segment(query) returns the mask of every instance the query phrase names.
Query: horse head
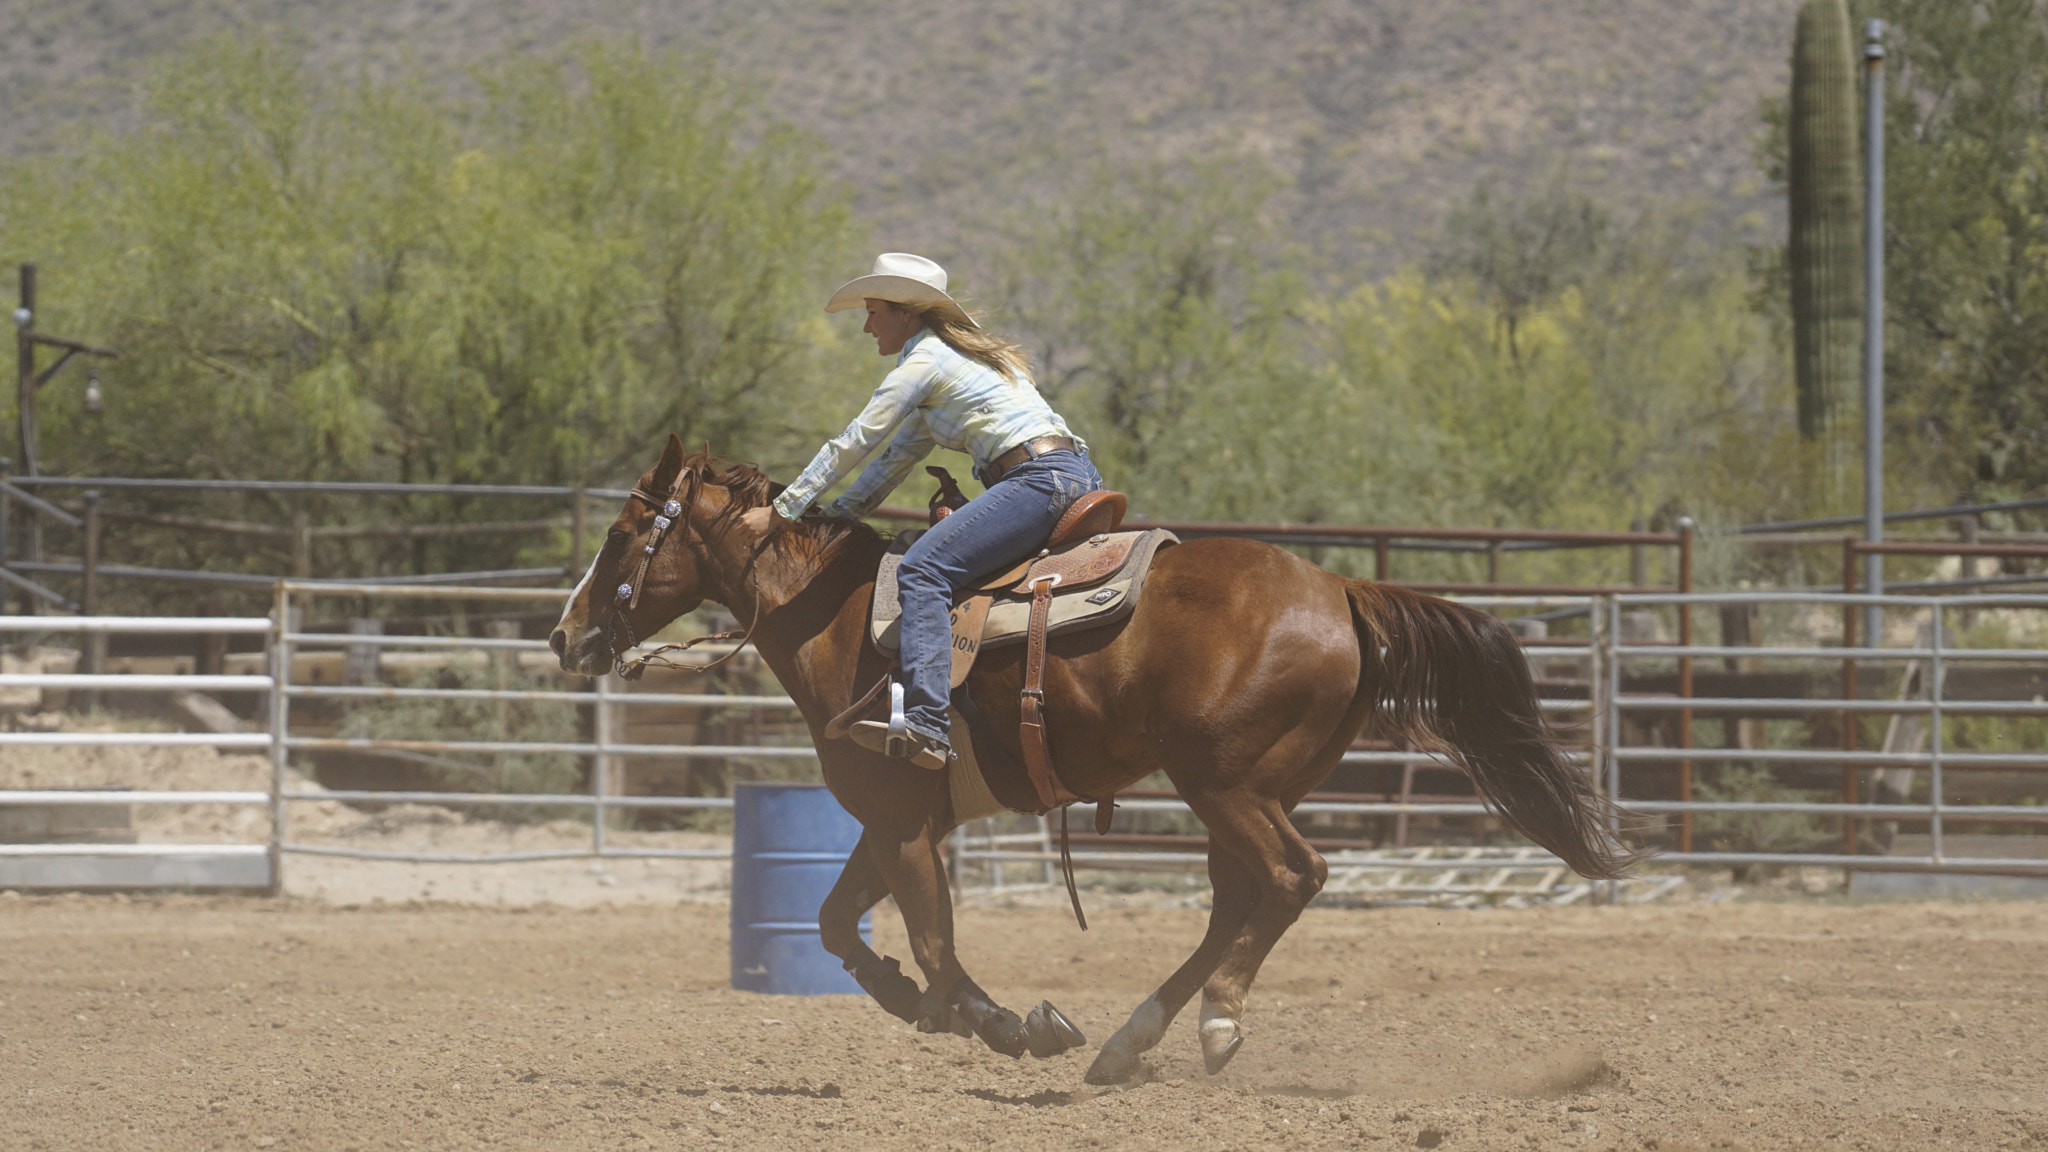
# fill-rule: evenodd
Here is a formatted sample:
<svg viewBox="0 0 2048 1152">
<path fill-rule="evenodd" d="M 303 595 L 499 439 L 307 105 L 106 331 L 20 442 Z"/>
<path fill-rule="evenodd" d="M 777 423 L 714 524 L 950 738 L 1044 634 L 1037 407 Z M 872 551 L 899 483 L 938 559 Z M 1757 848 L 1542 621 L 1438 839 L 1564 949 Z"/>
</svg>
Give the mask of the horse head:
<svg viewBox="0 0 2048 1152">
<path fill-rule="evenodd" d="M 572 592 L 549 642 L 566 672 L 598 677 L 612 670 L 621 655 L 680 616 L 693 610 L 718 588 L 702 528 L 729 504 L 716 492 L 706 493 L 711 463 L 708 456 L 688 457 L 678 436 L 671 434 L 660 460 L 644 474 L 621 509 L 584 577 Z"/>
</svg>

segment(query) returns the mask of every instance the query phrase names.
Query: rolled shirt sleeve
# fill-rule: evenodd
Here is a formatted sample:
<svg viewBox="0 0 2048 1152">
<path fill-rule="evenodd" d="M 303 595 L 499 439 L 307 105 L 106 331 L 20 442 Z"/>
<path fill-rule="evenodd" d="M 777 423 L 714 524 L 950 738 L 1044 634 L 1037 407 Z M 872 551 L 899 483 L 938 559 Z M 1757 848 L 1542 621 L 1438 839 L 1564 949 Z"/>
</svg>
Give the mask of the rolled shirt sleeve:
<svg viewBox="0 0 2048 1152">
<path fill-rule="evenodd" d="M 799 476 L 775 501 L 776 511 L 787 520 L 796 520 L 838 479 L 858 464 L 895 429 L 915 414 L 940 378 L 930 355 L 912 355 L 887 375 L 861 413 L 837 436 L 825 444 Z M 913 427 L 906 426 L 886 454 L 864 473 L 859 486 L 872 504 L 880 501 L 932 447 L 932 439 L 921 417 Z M 892 468 L 895 476 L 883 486 L 882 477 Z M 844 507 L 845 499 L 834 504 Z"/>
</svg>

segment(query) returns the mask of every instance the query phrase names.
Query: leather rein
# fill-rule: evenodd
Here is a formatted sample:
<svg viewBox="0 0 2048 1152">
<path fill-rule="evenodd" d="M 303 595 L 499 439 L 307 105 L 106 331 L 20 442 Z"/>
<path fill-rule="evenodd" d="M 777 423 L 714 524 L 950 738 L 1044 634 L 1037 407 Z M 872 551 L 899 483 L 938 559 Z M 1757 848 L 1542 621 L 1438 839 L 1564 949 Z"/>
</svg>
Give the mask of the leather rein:
<svg viewBox="0 0 2048 1152">
<path fill-rule="evenodd" d="M 636 608 L 653 560 L 672 527 L 679 522 L 687 505 L 693 501 L 702 475 L 695 469 L 684 467 L 665 496 L 658 496 L 635 485 L 629 495 L 656 510 L 654 536 L 643 547 L 641 560 L 631 579 L 617 586 L 606 620 L 607 639 L 614 651 L 614 671 L 624 680 L 639 680 L 650 665 L 688 672 L 707 672 L 732 659 L 749 641 L 760 619 L 758 600 L 753 621 L 744 632 L 724 632 L 697 637 L 685 642 L 665 644 L 629 661 L 624 657 L 641 643 L 627 614 Z M 686 651 L 702 643 L 735 639 L 740 641 L 726 654 L 706 664 L 688 664 L 669 659 L 665 653 Z M 622 648 L 617 641 L 622 629 L 627 642 Z"/>
</svg>

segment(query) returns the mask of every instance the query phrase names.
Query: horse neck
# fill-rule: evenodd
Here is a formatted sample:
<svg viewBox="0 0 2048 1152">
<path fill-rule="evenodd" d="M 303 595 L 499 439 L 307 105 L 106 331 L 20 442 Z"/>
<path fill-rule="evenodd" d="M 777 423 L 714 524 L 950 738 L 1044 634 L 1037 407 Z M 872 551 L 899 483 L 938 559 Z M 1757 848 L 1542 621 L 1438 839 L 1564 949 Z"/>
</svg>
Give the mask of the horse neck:
<svg viewBox="0 0 2048 1152">
<path fill-rule="evenodd" d="M 816 557 L 785 548 L 770 548 L 752 566 L 744 563 L 752 543 L 744 551 L 715 557 L 722 572 L 736 573 L 715 598 L 753 629 L 753 644 L 786 690 L 807 713 L 819 708 L 836 712 L 851 704 L 855 668 L 863 651 L 866 604 L 859 594 L 871 587 L 886 543 L 870 535 L 853 535 Z"/>
</svg>

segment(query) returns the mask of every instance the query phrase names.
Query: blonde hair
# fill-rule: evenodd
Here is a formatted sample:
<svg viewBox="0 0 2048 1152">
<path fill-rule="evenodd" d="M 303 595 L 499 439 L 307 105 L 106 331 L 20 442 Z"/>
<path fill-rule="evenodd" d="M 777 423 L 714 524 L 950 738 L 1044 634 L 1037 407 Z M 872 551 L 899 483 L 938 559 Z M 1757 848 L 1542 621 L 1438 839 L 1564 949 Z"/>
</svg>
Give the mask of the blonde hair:
<svg viewBox="0 0 2048 1152">
<path fill-rule="evenodd" d="M 939 307 L 917 309 L 912 306 L 891 302 L 891 308 L 916 315 L 925 327 L 960 355 L 985 365 L 1013 382 L 1028 382 L 1031 368 L 1028 352 L 1015 342 L 981 328 L 962 323 Z M 974 314 L 977 322 L 981 314 Z"/>
</svg>

